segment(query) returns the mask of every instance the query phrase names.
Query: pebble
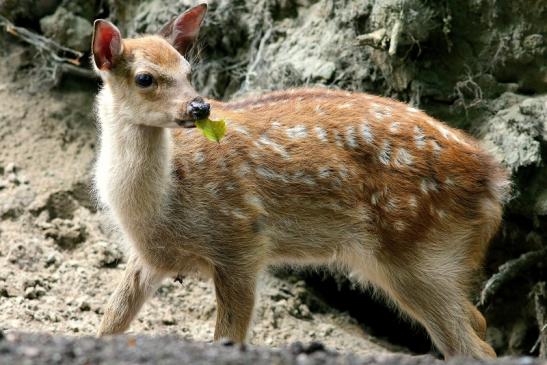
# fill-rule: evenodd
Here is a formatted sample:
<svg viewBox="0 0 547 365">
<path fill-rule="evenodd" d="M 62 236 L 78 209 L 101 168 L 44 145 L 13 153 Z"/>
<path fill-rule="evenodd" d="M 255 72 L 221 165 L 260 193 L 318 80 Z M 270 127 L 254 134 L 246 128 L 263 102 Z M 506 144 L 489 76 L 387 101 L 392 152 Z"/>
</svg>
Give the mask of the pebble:
<svg viewBox="0 0 547 365">
<path fill-rule="evenodd" d="M 11 162 L 10 164 L 9 162 L 5 169 L 5 172 L 8 173 L 15 173 L 17 168 L 15 164 L 16 163 Z"/>
<path fill-rule="evenodd" d="M 91 308 L 89 303 L 86 301 L 81 301 L 79 305 L 79 309 L 82 311 L 90 311 Z"/>
</svg>

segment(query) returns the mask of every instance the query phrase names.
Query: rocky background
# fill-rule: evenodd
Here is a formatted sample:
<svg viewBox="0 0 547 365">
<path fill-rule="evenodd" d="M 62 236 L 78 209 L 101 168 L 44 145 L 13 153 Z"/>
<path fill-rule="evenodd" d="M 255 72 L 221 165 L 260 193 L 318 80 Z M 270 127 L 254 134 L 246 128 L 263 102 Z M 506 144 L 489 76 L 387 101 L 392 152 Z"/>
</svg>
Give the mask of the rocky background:
<svg viewBox="0 0 547 365">
<path fill-rule="evenodd" d="M 209 14 L 202 29 L 201 40 L 192 57 L 195 87 L 207 96 L 226 100 L 253 93 L 304 85 L 317 85 L 368 92 L 406 101 L 449 123 L 476 135 L 512 172 L 514 186 L 511 200 L 507 204 L 503 226 L 493 243 L 475 298 L 489 321 L 488 339 L 499 354 L 547 356 L 547 243 L 547 172 L 544 160 L 547 156 L 547 2 L 540 0 L 211 0 Z M 195 3 L 189 0 L 0 0 L 0 329 L 93 335 L 100 319 L 101 310 L 124 265 L 124 256 L 118 245 L 119 239 L 97 211 L 89 189 L 96 139 L 92 99 L 99 85 L 89 68 L 89 46 L 94 18 L 107 18 L 115 22 L 126 36 L 155 32 L 171 18 Z M 405 322 L 378 300 L 355 289 L 346 279 L 321 272 L 279 270 L 265 274 L 251 342 L 275 347 L 294 341 L 322 340 L 331 348 L 365 354 L 387 352 L 435 353 L 422 329 Z M 186 339 L 211 340 L 215 309 L 212 283 L 189 278 L 182 283 L 166 282 L 145 308 L 131 329 L 140 333 L 175 333 Z"/>
</svg>

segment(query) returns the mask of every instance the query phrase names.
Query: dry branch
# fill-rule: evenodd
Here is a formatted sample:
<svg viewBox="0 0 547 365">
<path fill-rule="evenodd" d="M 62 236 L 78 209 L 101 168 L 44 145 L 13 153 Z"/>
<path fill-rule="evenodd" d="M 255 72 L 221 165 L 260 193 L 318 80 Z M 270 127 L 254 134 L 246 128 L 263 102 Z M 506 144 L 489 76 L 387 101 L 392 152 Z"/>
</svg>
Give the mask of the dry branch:
<svg viewBox="0 0 547 365">
<path fill-rule="evenodd" d="M 539 332 L 539 336 L 536 344 L 532 350 L 532 352 L 535 351 L 536 346 L 540 346 L 539 357 L 543 359 L 547 359 L 547 297 L 546 282 L 539 282 L 534 288 L 534 301 L 535 305 L 536 317 L 538 324 Z"/>
<path fill-rule="evenodd" d="M 70 48 L 65 47 L 48 38 L 33 32 L 25 28 L 16 26 L 6 18 L 0 15 L 0 26 L 4 28 L 6 32 L 16 37 L 26 43 L 32 45 L 42 55 L 47 59 L 53 62 L 56 66 L 54 68 L 62 73 L 66 73 L 86 78 L 95 78 L 94 72 L 80 67 L 81 60 L 84 55 L 83 53 Z"/>
<path fill-rule="evenodd" d="M 488 304 L 498 291 L 506 284 L 517 277 L 522 275 L 527 271 L 539 265 L 547 259 L 547 248 L 543 248 L 543 249 L 526 253 L 515 259 L 507 261 L 506 263 L 500 266 L 498 272 L 491 277 L 486 283 L 481 293 L 480 304 L 482 306 Z"/>
</svg>

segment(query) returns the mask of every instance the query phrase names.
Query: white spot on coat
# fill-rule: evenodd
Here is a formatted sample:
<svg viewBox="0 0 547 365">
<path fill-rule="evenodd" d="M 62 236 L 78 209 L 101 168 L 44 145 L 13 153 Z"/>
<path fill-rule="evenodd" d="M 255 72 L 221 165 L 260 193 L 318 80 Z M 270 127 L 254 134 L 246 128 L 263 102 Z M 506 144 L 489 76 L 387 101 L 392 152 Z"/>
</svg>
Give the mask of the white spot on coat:
<svg viewBox="0 0 547 365">
<path fill-rule="evenodd" d="M 381 163 L 385 165 L 389 164 L 391 157 L 391 146 L 389 142 L 390 141 L 384 141 L 378 157 Z"/>
<path fill-rule="evenodd" d="M 423 193 L 427 193 L 431 191 L 437 191 L 438 189 L 437 183 L 431 179 L 427 178 L 422 179 L 420 187 L 420 188 Z"/>
<path fill-rule="evenodd" d="M 281 145 L 271 140 L 266 134 L 262 134 L 257 141 L 253 142 L 259 147 L 261 146 L 268 146 L 274 151 L 279 154 L 286 159 L 290 159 L 290 157 L 288 153 L 285 148 Z"/>
<path fill-rule="evenodd" d="M 386 210 L 391 212 L 396 210 L 398 207 L 398 203 L 399 205 L 398 199 L 394 198 L 390 198 L 392 199 L 389 199 L 384 208 Z"/>
<path fill-rule="evenodd" d="M 415 126 L 414 129 L 414 139 L 416 146 L 418 149 L 422 149 L 425 145 L 425 136 L 422 128 L 418 126 Z"/>
<path fill-rule="evenodd" d="M 288 182 L 288 180 L 285 176 L 265 167 L 260 166 L 256 168 L 256 173 L 261 176 L 269 180 L 275 180 L 284 182 Z"/>
<path fill-rule="evenodd" d="M 346 130 L 346 144 L 351 148 L 355 148 L 359 145 L 358 144 L 356 141 L 354 133 L 354 127 L 352 126 L 348 126 Z"/>
<path fill-rule="evenodd" d="M 347 103 L 346 103 L 338 105 L 338 109 L 348 109 L 353 107 L 353 103 L 349 102 Z"/>
<path fill-rule="evenodd" d="M 347 168 L 343 166 L 340 166 L 339 171 L 339 173 L 340 177 L 344 179 L 348 177 L 349 173 Z"/>
<path fill-rule="evenodd" d="M 219 192 L 219 188 L 217 184 L 213 182 L 210 182 L 205 184 L 205 187 L 210 194 L 216 197 L 217 196 Z"/>
<path fill-rule="evenodd" d="M 417 200 L 415 196 L 413 195 L 411 195 L 408 199 L 408 206 L 412 208 L 417 208 Z"/>
<path fill-rule="evenodd" d="M 245 128 L 241 126 L 235 126 L 234 129 L 237 132 L 246 136 L 248 136 L 250 135 L 249 131 Z"/>
<path fill-rule="evenodd" d="M 408 106 L 410 107 L 407 107 L 407 111 L 411 113 L 417 113 L 421 111 L 416 108 L 412 107 Z"/>
<path fill-rule="evenodd" d="M 395 231 L 396 230 L 400 232 L 405 230 L 406 226 L 404 222 L 400 221 L 395 221 L 394 224 Z"/>
<path fill-rule="evenodd" d="M 314 129 L 318 139 L 322 141 L 323 142 L 328 142 L 327 133 L 328 132 L 324 129 L 318 126 L 317 125 Z"/>
<path fill-rule="evenodd" d="M 395 163 L 400 166 L 405 165 L 411 165 L 413 162 L 413 157 L 406 149 L 402 148 L 400 148 L 397 153 L 395 160 Z"/>
<path fill-rule="evenodd" d="M 433 152 L 435 156 L 437 156 L 439 155 L 441 151 L 441 147 L 436 141 L 432 140 L 430 142 L 432 149 Z"/>
<path fill-rule="evenodd" d="M 244 199 L 246 203 L 260 212 L 264 214 L 268 214 L 267 213 L 263 205 L 262 201 L 258 196 L 250 194 L 244 195 Z"/>
<path fill-rule="evenodd" d="M 240 209 L 236 208 L 234 208 L 231 213 L 236 219 L 247 220 L 248 218 Z"/>
<path fill-rule="evenodd" d="M 331 174 L 332 170 L 328 167 L 321 167 L 319 170 L 319 177 L 324 178 L 328 178 Z"/>
<path fill-rule="evenodd" d="M 307 137 L 307 130 L 305 126 L 301 125 L 298 125 L 293 127 L 287 128 L 286 132 L 288 137 L 294 139 L 298 139 Z"/>
<path fill-rule="evenodd" d="M 363 138 L 366 143 L 370 144 L 373 142 L 374 138 L 370 126 L 367 122 L 362 122 L 360 126 L 360 130 L 362 138 Z"/>
<path fill-rule="evenodd" d="M 389 130 L 392 133 L 398 133 L 400 128 L 400 123 L 396 122 L 395 122 L 391 124 Z"/>
<path fill-rule="evenodd" d="M 333 130 L 334 137 L 336 145 L 340 147 L 343 147 L 343 144 L 342 139 L 339 134 L 337 130 Z"/>
<path fill-rule="evenodd" d="M 311 186 L 315 186 L 316 184 L 316 182 L 311 176 L 305 175 L 301 178 L 301 181 L 305 184 Z"/>
<path fill-rule="evenodd" d="M 238 172 L 238 176 L 241 177 L 245 176 L 246 175 L 250 172 L 251 169 L 249 165 L 245 162 L 243 162 L 239 167 Z"/>
<path fill-rule="evenodd" d="M 319 104 L 318 103 L 315 107 L 315 111 L 318 115 L 322 116 L 326 115 L 325 111 L 323 111 L 323 110 Z"/>
<path fill-rule="evenodd" d="M 371 204 L 373 205 L 377 205 L 379 201 L 380 195 L 380 193 L 378 192 L 376 192 L 371 195 Z"/>
<path fill-rule="evenodd" d="M 450 134 L 448 130 L 443 126 L 438 123 L 436 127 L 437 127 L 437 129 L 445 139 L 448 139 Z"/>
<path fill-rule="evenodd" d="M 202 163 L 205 159 L 205 157 L 203 153 L 201 152 L 196 152 L 194 155 L 194 162 L 197 163 Z"/>
</svg>

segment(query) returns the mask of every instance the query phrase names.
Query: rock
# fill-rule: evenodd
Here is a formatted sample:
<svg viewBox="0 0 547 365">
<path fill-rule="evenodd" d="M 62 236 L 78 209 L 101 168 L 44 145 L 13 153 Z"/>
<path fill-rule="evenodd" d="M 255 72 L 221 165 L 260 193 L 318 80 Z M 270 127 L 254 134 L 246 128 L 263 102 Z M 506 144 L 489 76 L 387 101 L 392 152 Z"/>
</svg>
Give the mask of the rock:
<svg viewBox="0 0 547 365">
<path fill-rule="evenodd" d="M 74 217 L 74 213 L 79 207 L 78 201 L 74 198 L 71 190 L 58 190 L 52 191 L 38 195 L 34 202 L 29 206 L 29 210 L 32 214 L 37 216 L 44 211 L 47 211 L 49 219 L 59 218 L 64 219 L 71 219 Z"/>
<path fill-rule="evenodd" d="M 75 15 L 62 6 L 57 8 L 54 14 L 45 17 L 40 20 L 40 26 L 44 35 L 51 38 L 64 46 L 83 52 L 89 50 L 93 30 L 92 25 L 88 20 L 79 16 Z"/>
<path fill-rule="evenodd" d="M 0 196 L 0 219 L 14 219 L 20 216 L 33 201 L 35 198 L 35 193 L 26 185 L 21 185 L 16 187 L 13 189 L 2 189 L 2 196 Z"/>
<path fill-rule="evenodd" d="M 123 253 L 116 244 L 103 241 L 97 241 L 86 247 L 87 255 L 86 255 L 93 263 L 94 267 L 105 267 L 112 268 L 117 267 L 119 263 L 121 263 L 123 259 Z"/>
<path fill-rule="evenodd" d="M 27 299 L 37 299 L 45 295 L 46 291 L 43 287 L 39 286 L 34 286 L 36 287 L 29 287 L 25 289 L 24 296 Z"/>
<path fill-rule="evenodd" d="M 86 228 L 80 221 L 56 218 L 48 223 L 44 223 L 41 225 L 44 230 L 44 237 L 51 238 L 61 247 L 67 249 L 72 249 L 82 242 L 86 239 Z"/>
<path fill-rule="evenodd" d="M 62 0 L 61 6 L 65 8 L 70 12 L 78 16 L 80 16 L 86 19 L 93 19 L 96 15 L 96 5 L 97 5 L 95 0 L 80 1 L 68 0 Z"/>
<path fill-rule="evenodd" d="M 517 171 L 521 167 L 539 165 L 542 161 L 540 144 L 542 140 L 545 140 L 543 135 L 547 116 L 547 97 L 543 96 L 526 99 L 518 104 L 499 110 L 492 118 L 484 123 L 482 130 L 483 140 L 491 146 L 491 151 L 498 156 L 501 161 L 513 171 Z M 506 98 L 510 96 L 505 94 L 501 98 Z"/>
<path fill-rule="evenodd" d="M 35 21 L 44 16 L 53 12 L 61 0 L 4 0 L 0 2 L 0 14 L 5 16 L 12 21 Z"/>
<path fill-rule="evenodd" d="M 15 163 L 12 162 L 7 164 L 5 169 L 5 173 L 15 173 L 16 171 L 16 167 Z"/>
<path fill-rule="evenodd" d="M 79 302 L 78 308 L 83 312 L 92 310 L 90 305 L 87 301 L 83 300 Z"/>
</svg>

